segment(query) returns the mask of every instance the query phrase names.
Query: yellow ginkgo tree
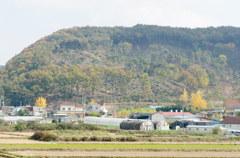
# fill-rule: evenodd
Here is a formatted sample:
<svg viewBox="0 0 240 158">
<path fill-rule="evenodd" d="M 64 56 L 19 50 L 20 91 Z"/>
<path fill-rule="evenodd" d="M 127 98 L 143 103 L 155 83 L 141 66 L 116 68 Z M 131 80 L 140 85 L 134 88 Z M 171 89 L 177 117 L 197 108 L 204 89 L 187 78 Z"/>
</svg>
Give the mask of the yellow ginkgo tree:
<svg viewBox="0 0 240 158">
<path fill-rule="evenodd" d="M 36 99 L 36 103 L 34 104 L 38 107 L 41 107 L 46 108 L 46 99 L 42 97 L 38 97 L 38 99 Z"/>
<path fill-rule="evenodd" d="M 207 104 L 205 99 L 202 98 L 201 93 L 199 90 L 196 94 L 192 93 L 191 96 L 191 101 L 195 109 L 200 109 L 198 110 L 202 109 L 206 109 L 207 108 Z"/>
</svg>

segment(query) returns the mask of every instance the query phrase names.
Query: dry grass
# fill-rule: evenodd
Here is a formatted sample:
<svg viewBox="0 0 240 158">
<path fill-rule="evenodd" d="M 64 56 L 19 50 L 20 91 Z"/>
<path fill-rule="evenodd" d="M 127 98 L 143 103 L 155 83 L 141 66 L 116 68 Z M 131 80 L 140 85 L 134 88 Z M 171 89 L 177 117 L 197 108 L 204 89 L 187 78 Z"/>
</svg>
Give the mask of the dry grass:
<svg viewBox="0 0 240 158">
<path fill-rule="evenodd" d="M 239 157 L 240 153 L 240 152 L 203 152 L 205 151 L 199 152 L 176 152 L 172 151 L 164 152 L 125 152 L 118 151 L 108 152 L 99 152 L 93 151 L 95 152 L 83 151 L 74 151 L 76 152 L 68 151 L 34 151 L 31 150 L 27 151 L 17 151 L 11 152 L 9 153 L 16 154 L 26 156 L 82 156 L 87 157 L 85 156 L 98 157 L 102 156 L 107 157 Z"/>
<path fill-rule="evenodd" d="M 55 142 L 44 142 L 32 140 L 28 140 L 27 137 L 31 136 L 34 132 L 0 132 L 0 145 L 7 145 L 9 144 L 18 145 L 20 146 L 13 151 L 14 150 L 10 148 L 4 148 L 12 154 L 27 156 L 46 156 L 55 157 L 60 156 L 60 157 L 64 156 L 68 157 L 72 156 L 81 157 L 79 156 L 86 157 L 133 157 L 239 157 L 240 153 L 240 141 L 232 142 L 228 141 L 224 142 L 141 142 L 79 142 L 67 142 L 61 142 L 63 141 Z M 108 144 L 108 146 L 120 146 L 124 145 L 128 147 L 144 144 L 147 146 L 161 145 L 159 146 L 167 145 L 177 145 L 180 147 L 169 149 L 164 148 L 160 148 L 152 149 L 154 148 L 144 149 L 118 149 L 120 148 L 112 149 L 107 148 L 105 149 L 98 149 L 93 147 L 97 146 L 101 146 L 104 144 Z M 41 146 L 62 146 L 83 145 L 91 147 L 92 145 L 92 148 L 85 149 L 81 148 L 77 149 L 65 148 L 62 149 L 40 148 L 31 149 L 27 147 L 21 148 L 21 146 L 25 146 L 27 144 L 36 144 L 32 146 L 37 146 L 38 143 Z M 236 147 L 227 149 L 226 148 L 222 149 L 218 148 L 212 149 L 204 147 L 204 145 L 211 145 L 234 145 Z M 181 149 L 180 150 L 181 146 L 191 145 L 196 146 L 203 146 L 202 148 L 192 149 Z M 114 137 L 118 137 L 121 135 L 117 135 L 110 133 L 109 136 Z M 6 139 L 10 137 L 12 139 Z M 24 143 L 25 145 L 20 145 Z"/>
</svg>

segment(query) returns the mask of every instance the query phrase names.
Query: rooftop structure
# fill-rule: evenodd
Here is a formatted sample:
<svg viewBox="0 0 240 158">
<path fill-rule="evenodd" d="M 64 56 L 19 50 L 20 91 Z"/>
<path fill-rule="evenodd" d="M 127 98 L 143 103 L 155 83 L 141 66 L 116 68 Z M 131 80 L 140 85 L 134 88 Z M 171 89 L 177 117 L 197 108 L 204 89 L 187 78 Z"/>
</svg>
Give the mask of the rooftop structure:
<svg viewBox="0 0 240 158">
<path fill-rule="evenodd" d="M 237 99 L 225 99 L 224 102 L 224 104 L 226 108 L 225 107 L 226 111 L 235 111 L 235 109 L 240 109 L 240 101 Z"/>
<path fill-rule="evenodd" d="M 159 113 L 165 116 L 184 116 L 182 115 L 187 116 L 194 116 L 194 115 L 188 112 L 182 112 L 182 109 L 179 113 L 177 110 L 175 112 L 171 111 L 172 112 L 164 112 L 160 111 Z"/>
<path fill-rule="evenodd" d="M 222 121 L 221 120 L 220 124 L 240 124 L 240 117 L 227 117 Z"/>
</svg>

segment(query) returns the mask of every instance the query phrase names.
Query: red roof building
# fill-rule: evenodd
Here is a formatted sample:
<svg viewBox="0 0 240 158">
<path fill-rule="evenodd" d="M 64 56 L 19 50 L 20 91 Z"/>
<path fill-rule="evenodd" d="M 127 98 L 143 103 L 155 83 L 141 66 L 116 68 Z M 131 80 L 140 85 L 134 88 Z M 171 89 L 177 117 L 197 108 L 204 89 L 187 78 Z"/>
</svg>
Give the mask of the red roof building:
<svg viewBox="0 0 240 158">
<path fill-rule="evenodd" d="M 240 131 L 240 117 L 227 117 L 222 121 L 220 123 L 223 128 L 227 128 L 229 130 L 236 131 Z"/>
<path fill-rule="evenodd" d="M 181 115 L 182 117 L 183 113 L 183 112 L 164 112 L 160 111 L 159 113 L 163 115 L 164 116 L 180 116 Z M 194 115 L 188 112 L 184 112 L 184 117 L 185 116 L 194 116 Z"/>
<path fill-rule="evenodd" d="M 227 117 L 222 121 L 221 120 L 220 124 L 240 124 L 240 117 Z"/>
<path fill-rule="evenodd" d="M 76 108 L 84 108 L 84 105 L 80 104 L 75 105 Z"/>
<path fill-rule="evenodd" d="M 224 102 L 224 104 L 226 108 L 225 107 L 226 111 L 235 111 L 235 109 L 240 109 L 240 101 L 237 99 L 225 99 Z"/>
</svg>

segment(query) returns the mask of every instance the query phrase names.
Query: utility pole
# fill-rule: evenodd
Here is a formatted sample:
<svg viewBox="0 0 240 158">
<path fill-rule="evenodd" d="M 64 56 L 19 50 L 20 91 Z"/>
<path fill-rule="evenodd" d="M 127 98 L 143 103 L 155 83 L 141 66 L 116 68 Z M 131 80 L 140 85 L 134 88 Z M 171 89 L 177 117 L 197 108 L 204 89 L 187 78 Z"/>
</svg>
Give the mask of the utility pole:
<svg viewBox="0 0 240 158">
<path fill-rule="evenodd" d="M 1 105 L 2 99 L 2 95 L 1 93 L 0 104 L 1 110 L 2 108 L 2 103 Z"/>
<path fill-rule="evenodd" d="M 2 97 L 3 103 L 3 107 L 4 105 L 4 94 Z"/>
<path fill-rule="evenodd" d="M 182 109 L 183 117 L 183 128 L 184 126 L 184 106 L 186 105 L 182 105 Z M 184 132 L 185 134 L 185 129 Z"/>
<path fill-rule="evenodd" d="M 155 103 L 154 98 L 154 89 L 153 92 L 153 105 Z"/>
</svg>

